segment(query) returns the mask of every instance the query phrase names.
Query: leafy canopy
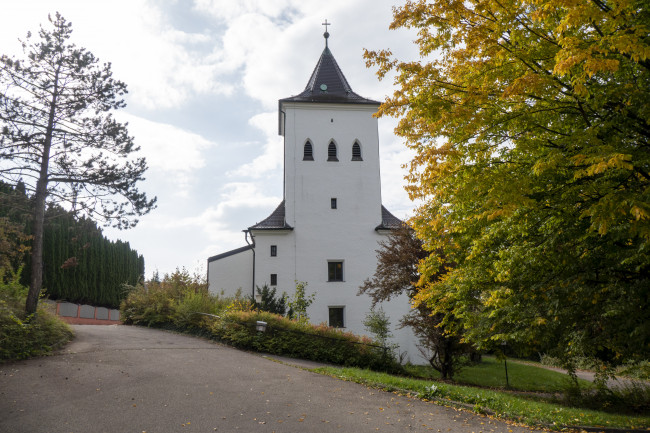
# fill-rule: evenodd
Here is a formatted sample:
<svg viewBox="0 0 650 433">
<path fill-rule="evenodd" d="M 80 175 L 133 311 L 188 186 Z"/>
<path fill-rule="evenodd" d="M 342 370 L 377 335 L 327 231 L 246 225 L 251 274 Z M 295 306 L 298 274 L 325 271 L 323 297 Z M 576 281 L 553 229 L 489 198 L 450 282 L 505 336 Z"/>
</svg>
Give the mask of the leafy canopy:
<svg viewBox="0 0 650 433">
<path fill-rule="evenodd" d="M 436 0 L 410 1 L 394 10 L 393 28 L 416 28 L 422 60 L 409 62 L 394 59 L 390 51 L 365 52 L 368 64 L 377 66 L 380 78 L 393 71 L 398 90 L 382 104 L 379 113 L 400 118 L 396 131 L 417 154 L 410 165 L 408 190 L 411 198 L 423 200 L 412 223 L 430 254 L 420 265 L 421 278 L 416 299 L 444 316 L 443 326 L 479 346 L 493 347 L 505 340 L 527 345 L 530 349 L 551 351 L 567 360 L 576 355 L 594 356 L 606 362 L 650 356 L 650 277 L 650 13 L 647 2 L 632 0 Z M 445 267 L 440 255 L 456 265 L 437 279 L 429 278 Z"/>
</svg>

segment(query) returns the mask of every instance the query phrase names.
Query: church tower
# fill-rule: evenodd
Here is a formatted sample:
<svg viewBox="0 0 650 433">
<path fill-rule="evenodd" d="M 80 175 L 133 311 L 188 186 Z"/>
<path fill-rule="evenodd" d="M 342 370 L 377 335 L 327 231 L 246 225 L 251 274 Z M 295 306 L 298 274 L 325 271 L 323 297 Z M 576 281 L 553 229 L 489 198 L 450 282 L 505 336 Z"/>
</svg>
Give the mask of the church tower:
<svg viewBox="0 0 650 433">
<path fill-rule="evenodd" d="M 367 296 L 356 296 L 363 281 L 374 274 L 377 264 L 376 253 L 380 242 L 392 230 L 402 223 L 382 206 L 378 128 L 377 119 L 373 116 L 381 103 L 360 96 L 353 91 L 328 47 L 329 34 L 326 30 L 324 49 L 303 91 L 297 95 L 279 100 L 279 134 L 284 137 L 284 199 L 271 215 L 246 230 L 250 245 L 208 259 L 208 278 L 211 291 L 229 293 L 240 286 L 244 294 L 252 294 L 255 288 L 266 284 L 281 292 L 293 293 L 296 282 L 307 282 L 307 294 L 315 293 L 315 300 L 308 310 L 310 321 L 343 328 L 358 334 L 368 334 L 362 323 L 370 309 L 371 301 Z M 394 326 L 409 310 L 409 303 L 405 296 L 381 305 Z M 415 339 L 410 331 L 393 329 L 401 351 L 413 352 Z M 242 271 L 238 278 L 232 275 Z"/>
</svg>

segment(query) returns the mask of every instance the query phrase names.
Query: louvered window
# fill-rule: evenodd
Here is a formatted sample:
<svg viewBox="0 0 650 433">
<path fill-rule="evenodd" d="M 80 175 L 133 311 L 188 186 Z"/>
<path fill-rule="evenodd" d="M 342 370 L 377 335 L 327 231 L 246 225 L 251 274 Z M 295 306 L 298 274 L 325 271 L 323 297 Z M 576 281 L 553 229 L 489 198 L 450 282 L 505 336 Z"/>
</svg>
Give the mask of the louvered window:
<svg viewBox="0 0 650 433">
<path fill-rule="evenodd" d="M 330 142 L 328 148 L 328 161 L 338 161 L 336 144 L 334 142 Z"/>
<path fill-rule="evenodd" d="M 313 155 L 313 149 L 312 145 L 310 141 L 307 141 L 304 146 L 304 151 L 303 160 L 308 161 L 312 161 L 314 160 Z"/>
<path fill-rule="evenodd" d="M 361 152 L 361 148 L 358 142 L 355 142 L 352 147 L 352 161 L 362 161 Z"/>
</svg>

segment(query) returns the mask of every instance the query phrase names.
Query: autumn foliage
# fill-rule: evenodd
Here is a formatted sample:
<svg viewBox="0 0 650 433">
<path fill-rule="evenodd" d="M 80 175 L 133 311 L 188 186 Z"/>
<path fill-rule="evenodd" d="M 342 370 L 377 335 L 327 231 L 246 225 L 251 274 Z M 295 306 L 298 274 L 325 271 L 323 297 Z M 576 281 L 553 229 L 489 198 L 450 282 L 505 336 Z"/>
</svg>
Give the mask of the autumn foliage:
<svg viewBox="0 0 650 433">
<path fill-rule="evenodd" d="M 493 348 L 505 341 L 555 353 L 569 364 L 573 356 L 590 356 L 608 364 L 650 356 L 650 60 L 650 13 L 647 2 L 596 0 L 437 0 L 408 2 L 394 10 L 393 28 L 417 28 L 421 61 L 399 61 L 388 50 L 365 53 L 369 65 L 377 67 L 380 78 L 394 73 L 397 90 L 381 107 L 379 113 L 400 118 L 396 131 L 417 154 L 410 165 L 408 190 L 411 197 L 422 201 L 412 224 L 430 254 L 420 265 L 421 278 L 416 299 L 446 317 L 443 324 L 479 347 Z M 439 279 L 431 279 L 444 266 L 440 254 L 456 264 Z"/>
</svg>

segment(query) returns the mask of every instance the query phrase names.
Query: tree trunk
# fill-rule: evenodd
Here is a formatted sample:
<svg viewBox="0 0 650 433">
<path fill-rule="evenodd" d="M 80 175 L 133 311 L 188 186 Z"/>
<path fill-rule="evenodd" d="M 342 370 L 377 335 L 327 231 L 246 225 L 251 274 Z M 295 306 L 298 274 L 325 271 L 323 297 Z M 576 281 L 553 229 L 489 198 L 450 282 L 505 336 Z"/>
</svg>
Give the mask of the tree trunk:
<svg viewBox="0 0 650 433">
<path fill-rule="evenodd" d="M 59 69 L 57 68 L 54 78 L 54 85 L 48 119 L 48 123 L 44 140 L 42 154 L 40 170 L 34 200 L 34 218 L 33 237 L 31 257 L 31 280 L 26 302 L 26 313 L 31 314 L 36 313 L 40 294 L 42 288 L 43 272 L 43 241 L 44 225 L 45 203 L 47 195 L 49 160 L 53 134 L 56 105 L 58 94 L 58 84 Z"/>
<path fill-rule="evenodd" d="M 46 190 L 46 183 L 39 179 L 36 190 L 34 208 L 34 216 L 33 237 L 31 257 L 31 280 L 26 303 L 26 313 L 31 314 L 36 312 L 39 298 L 42 286 L 43 274 L 43 243 L 44 221 Z"/>
</svg>

